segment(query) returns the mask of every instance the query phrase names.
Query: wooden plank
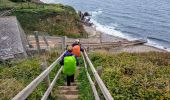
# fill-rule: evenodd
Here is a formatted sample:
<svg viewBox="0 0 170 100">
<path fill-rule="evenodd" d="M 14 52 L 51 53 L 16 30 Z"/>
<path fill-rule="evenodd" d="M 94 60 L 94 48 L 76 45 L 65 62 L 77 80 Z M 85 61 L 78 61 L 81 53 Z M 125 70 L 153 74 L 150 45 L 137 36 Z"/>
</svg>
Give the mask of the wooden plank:
<svg viewBox="0 0 170 100">
<path fill-rule="evenodd" d="M 51 71 L 57 64 L 61 58 L 64 54 L 65 52 L 54 62 L 43 72 L 35 79 L 26 87 L 15 96 L 12 100 L 24 100 L 34 91 L 32 90 L 36 90 L 35 89 L 39 84 L 39 83 L 43 81 L 46 76 L 47 78 L 47 76 Z"/>
<path fill-rule="evenodd" d="M 42 100 L 47 100 L 47 99 L 53 88 L 56 82 L 56 81 L 60 74 L 63 68 L 64 67 L 61 67 L 56 75 L 54 79 L 45 93 L 41 99 Z"/>
<path fill-rule="evenodd" d="M 85 50 L 84 53 L 84 54 L 87 61 L 88 62 L 94 76 L 103 94 L 106 100 L 113 100 L 113 98 L 110 93 L 109 90 L 108 90 L 103 82 L 95 69 L 94 66 L 90 60 Z"/>
<path fill-rule="evenodd" d="M 87 66 L 84 55 L 82 54 L 85 68 L 88 79 L 90 83 L 91 87 L 92 88 L 95 99 L 96 100 L 100 100 L 99 96 L 94 83 L 91 78 L 88 72 L 87 67 Z"/>
</svg>

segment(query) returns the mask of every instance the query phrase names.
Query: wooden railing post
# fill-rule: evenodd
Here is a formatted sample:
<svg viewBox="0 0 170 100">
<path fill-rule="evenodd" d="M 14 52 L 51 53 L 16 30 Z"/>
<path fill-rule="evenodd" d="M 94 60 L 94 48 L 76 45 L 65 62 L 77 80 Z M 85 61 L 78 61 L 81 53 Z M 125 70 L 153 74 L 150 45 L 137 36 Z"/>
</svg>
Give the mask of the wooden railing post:
<svg viewBox="0 0 170 100">
<path fill-rule="evenodd" d="M 98 72 L 99 76 L 101 76 L 103 69 L 103 67 L 102 66 L 98 66 L 96 70 Z"/>
<path fill-rule="evenodd" d="M 38 52 L 39 55 L 40 53 L 40 46 L 39 42 L 38 31 L 34 31 L 35 41 L 36 39 L 36 44 Z"/>
<path fill-rule="evenodd" d="M 100 33 L 100 42 L 102 45 L 102 33 Z"/>
<path fill-rule="evenodd" d="M 48 89 L 51 83 L 50 80 L 49 75 L 47 75 L 44 79 L 45 84 L 46 88 L 47 89 Z M 41 68 L 42 72 L 46 70 L 47 68 L 47 63 L 45 59 L 44 62 L 41 63 Z M 52 93 L 52 90 L 49 95 L 50 97 Z"/>
<path fill-rule="evenodd" d="M 48 74 L 47 77 L 45 77 L 44 81 L 46 85 L 46 87 L 47 89 L 50 85 L 50 79 Z M 46 70 L 47 68 L 47 63 L 46 62 L 42 62 L 41 64 L 41 68 L 42 72 Z"/>
<path fill-rule="evenodd" d="M 66 41 L 67 37 L 65 35 L 62 39 L 62 50 L 65 50 L 66 48 L 66 43 L 67 39 Z"/>
<path fill-rule="evenodd" d="M 63 68 L 64 67 L 61 67 L 54 78 L 50 85 L 46 91 L 41 99 L 42 100 L 47 100 L 47 99 L 51 92 L 57 80 L 57 79 L 59 76 Z"/>
<path fill-rule="evenodd" d="M 47 39 L 44 35 L 43 38 L 43 39 L 46 45 L 48 50 L 50 50 L 50 47 Z"/>
</svg>

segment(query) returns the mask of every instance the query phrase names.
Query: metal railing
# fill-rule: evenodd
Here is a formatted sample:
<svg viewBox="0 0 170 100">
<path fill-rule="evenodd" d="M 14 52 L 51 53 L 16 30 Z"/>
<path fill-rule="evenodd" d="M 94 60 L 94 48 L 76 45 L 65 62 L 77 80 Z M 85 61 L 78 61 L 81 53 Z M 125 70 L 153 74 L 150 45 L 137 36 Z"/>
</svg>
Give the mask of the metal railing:
<svg viewBox="0 0 170 100">
<path fill-rule="evenodd" d="M 44 71 L 35 79 L 26 87 L 15 96 L 12 100 L 24 100 L 34 91 L 32 90 L 36 90 L 35 89 L 40 83 L 41 82 L 45 79 L 54 68 L 60 60 L 63 55 L 65 52 L 54 62 Z M 61 72 L 61 71 L 63 67 L 61 67 L 54 79 L 47 90 L 42 98 L 42 100 L 46 100 L 46 99 L 49 95 L 58 77 Z"/>
</svg>

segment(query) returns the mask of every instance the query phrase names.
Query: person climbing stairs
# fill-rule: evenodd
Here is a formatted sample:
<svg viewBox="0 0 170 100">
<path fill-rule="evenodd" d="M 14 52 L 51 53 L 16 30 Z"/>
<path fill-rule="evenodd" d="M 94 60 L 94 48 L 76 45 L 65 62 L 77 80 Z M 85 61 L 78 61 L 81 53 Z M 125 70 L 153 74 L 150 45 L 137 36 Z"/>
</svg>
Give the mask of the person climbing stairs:
<svg viewBox="0 0 170 100">
<path fill-rule="evenodd" d="M 67 82 L 65 82 L 63 86 L 58 86 L 57 93 L 57 99 L 60 100 L 78 100 L 79 95 L 79 91 L 78 86 L 79 84 L 77 80 L 76 80 L 78 76 L 80 71 L 80 67 L 78 67 L 76 68 L 75 79 L 73 83 L 72 81 L 70 86 L 67 86 Z"/>
</svg>

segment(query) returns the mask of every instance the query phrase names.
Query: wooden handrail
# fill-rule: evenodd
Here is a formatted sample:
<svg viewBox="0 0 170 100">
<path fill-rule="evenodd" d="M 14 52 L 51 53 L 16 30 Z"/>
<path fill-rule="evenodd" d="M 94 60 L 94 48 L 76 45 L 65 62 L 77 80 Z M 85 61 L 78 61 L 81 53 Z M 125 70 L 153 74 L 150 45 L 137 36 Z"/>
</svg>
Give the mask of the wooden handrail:
<svg viewBox="0 0 170 100">
<path fill-rule="evenodd" d="M 114 100 L 109 91 L 106 87 L 105 85 L 98 74 L 94 67 L 94 66 L 88 56 L 85 50 L 84 53 L 86 59 L 88 63 L 95 78 L 95 79 L 97 82 L 106 100 Z"/>
<path fill-rule="evenodd" d="M 94 84 L 89 74 L 87 69 L 87 65 L 85 59 L 86 59 L 90 67 L 97 82 L 106 100 L 113 100 L 113 98 L 106 87 L 101 79 L 98 74 L 89 58 L 85 50 L 84 53 L 83 58 L 86 71 L 87 76 L 93 91 L 95 98 L 95 100 L 100 100 L 100 99 Z M 47 77 L 52 70 L 57 64 L 61 58 L 64 54 L 65 52 L 54 62 L 44 71 L 35 79 L 26 87 L 15 96 L 12 100 L 25 100 L 35 89 L 40 83 L 41 82 L 43 81 L 45 77 Z M 61 67 L 56 75 L 54 79 L 41 99 L 41 100 L 45 100 L 47 99 L 55 84 L 57 79 L 63 68 L 64 67 Z"/>
<path fill-rule="evenodd" d="M 41 99 L 42 100 L 47 100 L 48 97 L 54 86 L 57 80 L 57 79 L 59 76 L 63 68 L 64 67 L 61 67 L 56 75 L 54 79 L 48 88 L 47 91 L 46 91 Z"/>
<path fill-rule="evenodd" d="M 94 83 L 91 78 L 88 72 L 87 67 L 87 66 L 84 55 L 82 54 L 83 59 L 86 72 L 88 79 L 90 83 L 91 87 L 92 88 L 95 99 L 96 100 L 100 100 L 99 96 Z"/>
<path fill-rule="evenodd" d="M 43 81 L 46 76 L 47 78 L 47 76 L 57 64 L 61 58 L 64 54 L 65 52 L 54 62 L 44 71 L 35 79 L 26 87 L 15 96 L 12 100 L 25 100 L 33 91 L 40 83 L 41 82 Z"/>
</svg>

